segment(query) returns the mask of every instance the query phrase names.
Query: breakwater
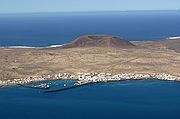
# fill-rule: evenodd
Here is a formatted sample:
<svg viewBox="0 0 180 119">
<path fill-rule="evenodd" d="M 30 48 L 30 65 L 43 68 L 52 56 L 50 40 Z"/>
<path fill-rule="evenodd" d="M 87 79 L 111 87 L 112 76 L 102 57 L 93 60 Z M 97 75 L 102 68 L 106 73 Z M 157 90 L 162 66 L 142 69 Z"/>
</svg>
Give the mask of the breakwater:
<svg viewBox="0 0 180 119">
<path fill-rule="evenodd" d="M 79 73 L 75 74 L 65 73 L 61 73 L 57 74 L 41 76 L 36 76 L 24 78 L 19 79 L 7 80 L 0 80 L 0 87 L 3 86 L 7 86 L 23 84 L 28 84 L 36 82 L 42 82 L 51 80 L 72 79 L 70 80 L 74 79 L 78 81 L 77 82 L 78 84 L 87 83 L 94 82 L 92 83 L 103 82 L 116 81 L 131 80 L 148 79 L 157 79 L 161 80 L 176 81 L 180 81 L 180 77 L 171 75 L 172 74 L 160 73 L 151 73 L 147 74 L 135 73 L 124 73 L 120 74 L 102 73 Z"/>
</svg>

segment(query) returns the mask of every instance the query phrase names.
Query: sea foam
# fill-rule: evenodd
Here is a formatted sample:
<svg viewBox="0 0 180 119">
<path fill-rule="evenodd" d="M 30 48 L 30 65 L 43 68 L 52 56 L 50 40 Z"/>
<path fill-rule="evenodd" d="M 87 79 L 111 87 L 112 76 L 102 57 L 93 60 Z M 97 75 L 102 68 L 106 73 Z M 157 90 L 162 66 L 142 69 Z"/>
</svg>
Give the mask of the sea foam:
<svg viewBox="0 0 180 119">
<path fill-rule="evenodd" d="M 175 36 L 177 37 L 169 37 L 167 38 L 171 40 L 180 39 L 180 36 Z"/>
<path fill-rule="evenodd" d="M 62 46 L 64 45 L 49 45 L 51 46 L 42 47 L 38 47 L 24 46 L 8 46 L 0 47 L 1 48 L 7 48 L 20 49 L 25 49 L 38 48 L 53 48 Z"/>
</svg>

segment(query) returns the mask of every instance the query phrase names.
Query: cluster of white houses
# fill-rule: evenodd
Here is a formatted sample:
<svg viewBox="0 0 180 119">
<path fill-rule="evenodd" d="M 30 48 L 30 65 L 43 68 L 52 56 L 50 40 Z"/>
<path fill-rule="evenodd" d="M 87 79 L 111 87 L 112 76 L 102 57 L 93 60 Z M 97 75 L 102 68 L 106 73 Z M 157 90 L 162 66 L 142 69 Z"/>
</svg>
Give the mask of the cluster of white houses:
<svg viewBox="0 0 180 119">
<path fill-rule="evenodd" d="M 80 85 L 80 83 L 87 83 L 106 82 L 113 81 L 130 80 L 148 79 L 171 80 L 169 81 L 180 81 L 180 77 L 176 76 L 173 76 L 169 74 L 161 73 L 144 74 L 136 73 L 124 73 L 120 74 L 102 73 L 79 73 L 75 74 L 65 73 L 58 73 L 60 74 L 49 75 L 38 77 L 31 77 L 18 79 L 10 80 L 0 80 L 0 86 L 7 86 L 21 84 L 27 84 L 35 82 L 41 82 L 50 80 L 67 79 L 76 79 Z"/>
<path fill-rule="evenodd" d="M 180 77 L 170 75 L 170 74 L 161 73 L 159 74 L 154 73 L 150 74 L 130 73 L 125 73 L 112 75 L 111 73 L 82 73 L 78 75 L 78 79 L 79 81 L 92 82 L 103 82 L 118 81 L 129 80 L 133 80 L 150 79 L 166 80 L 173 81 L 180 81 Z"/>
</svg>

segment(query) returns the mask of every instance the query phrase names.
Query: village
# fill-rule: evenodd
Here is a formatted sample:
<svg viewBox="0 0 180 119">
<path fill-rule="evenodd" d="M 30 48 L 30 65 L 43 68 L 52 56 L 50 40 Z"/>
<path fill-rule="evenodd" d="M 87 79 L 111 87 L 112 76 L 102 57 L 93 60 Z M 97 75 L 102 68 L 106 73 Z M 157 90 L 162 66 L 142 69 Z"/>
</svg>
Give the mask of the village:
<svg viewBox="0 0 180 119">
<path fill-rule="evenodd" d="M 31 77 L 18 79 L 2 81 L 1 79 L 0 82 L 0 87 L 4 87 L 17 85 L 21 84 L 22 85 L 29 84 L 37 82 L 41 82 L 53 80 L 77 80 L 77 83 L 74 85 L 80 85 L 90 83 L 108 82 L 118 81 L 131 80 L 135 80 L 152 79 L 162 80 L 173 81 L 180 81 L 180 77 L 171 75 L 170 74 L 162 73 L 158 74 L 154 73 L 150 74 L 130 73 L 114 74 L 108 73 L 79 73 L 75 74 L 65 73 L 60 73 L 58 74 L 51 75 L 36 77 Z"/>
</svg>

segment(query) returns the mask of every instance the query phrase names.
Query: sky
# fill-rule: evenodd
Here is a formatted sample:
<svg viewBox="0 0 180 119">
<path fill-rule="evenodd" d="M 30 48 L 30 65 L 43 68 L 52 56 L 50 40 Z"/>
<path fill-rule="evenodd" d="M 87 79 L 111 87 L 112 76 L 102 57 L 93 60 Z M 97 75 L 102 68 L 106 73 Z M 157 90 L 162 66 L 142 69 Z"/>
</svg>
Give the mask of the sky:
<svg viewBox="0 0 180 119">
<path fill-rule="evenodd" d="M 0 13 L 26 13 L 53 12 L 76 12 L 95 11 L 122 11 L 141 10 L 173 10 L 180 9 L 180 0 L 0 0 Z"/>
</svg>

